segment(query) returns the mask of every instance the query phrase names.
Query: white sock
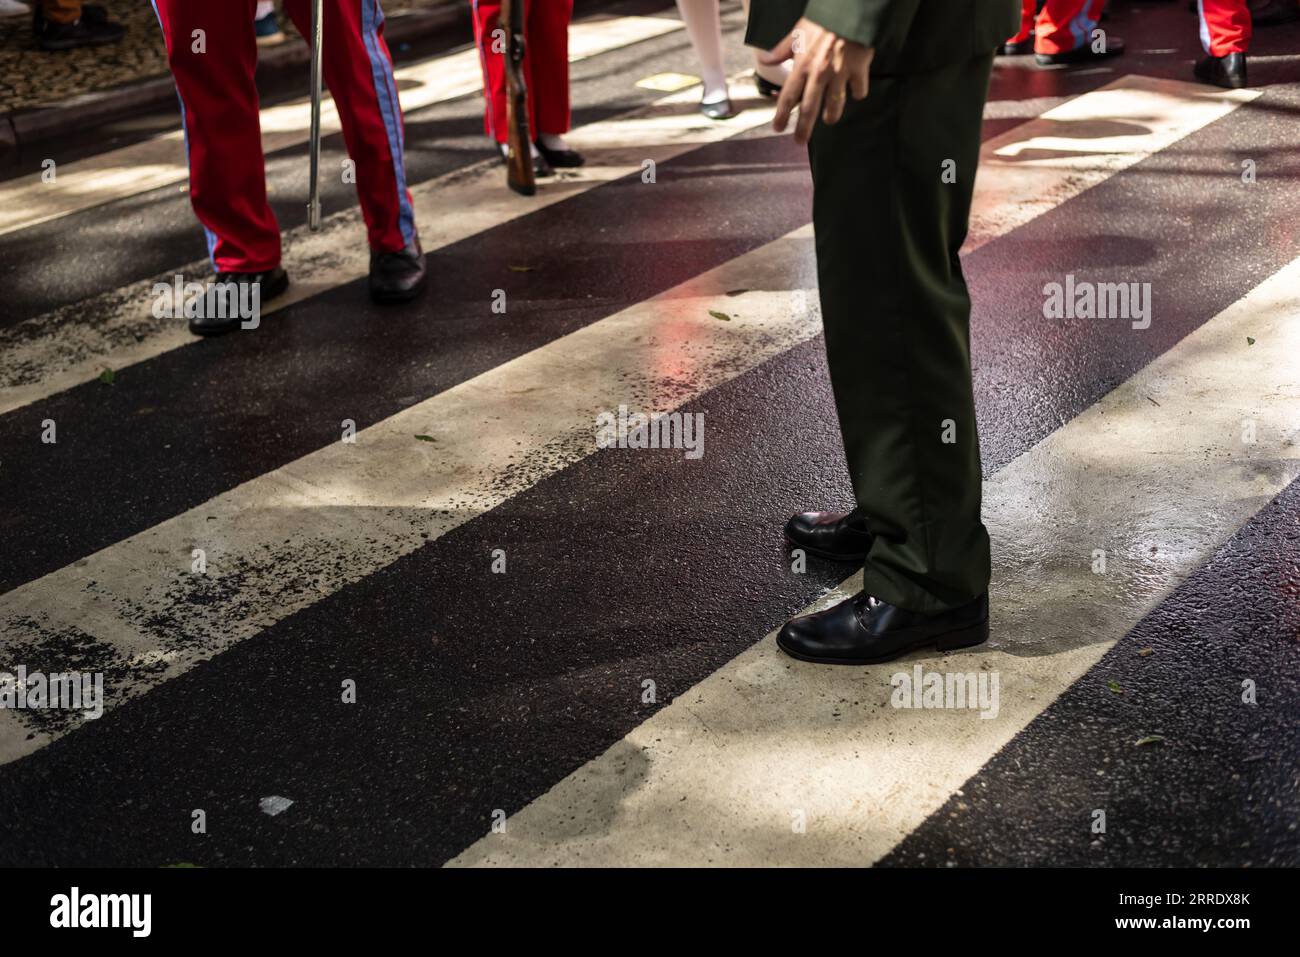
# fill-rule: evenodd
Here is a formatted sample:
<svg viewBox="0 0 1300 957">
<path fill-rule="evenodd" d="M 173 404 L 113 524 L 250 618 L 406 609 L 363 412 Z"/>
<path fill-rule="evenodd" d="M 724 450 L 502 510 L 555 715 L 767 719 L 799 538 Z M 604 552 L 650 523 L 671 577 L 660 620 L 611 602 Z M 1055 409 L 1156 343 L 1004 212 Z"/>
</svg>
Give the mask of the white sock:
<svg viewBox="0 0 1300 957">
<path fill-rule="evenodd" d="M 259 20 L 274 12 L 274 4 L 273 0 L 259 0 L 256 9 L 254 19 Z"/>
<path fill-rule="evenodd" d="M 543 133 L 538 135 L 538 141 L 546 148 L 553 151 L 564 151 L 569 149 L 568 145 L 561 134 L 553 134 Z"/>
<path fill-rule="evenodd" d="M 508 143 L 498 143 L 499 149 L 503 157 L 508 157 Z M 531 157 L 535 158 L 540 155 L 538 150 L 535 144 L 529 144 Z M 548 148 L 553 148 L 548 145 Z"/>
</svg>

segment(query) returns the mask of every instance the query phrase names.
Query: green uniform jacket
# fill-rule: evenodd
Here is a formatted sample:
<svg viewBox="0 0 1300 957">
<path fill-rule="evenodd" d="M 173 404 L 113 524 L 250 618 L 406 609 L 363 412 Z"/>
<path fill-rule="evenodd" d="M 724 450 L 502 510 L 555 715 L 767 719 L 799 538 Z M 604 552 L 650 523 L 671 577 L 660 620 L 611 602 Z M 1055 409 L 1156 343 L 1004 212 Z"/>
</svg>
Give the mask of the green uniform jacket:
<svg viewBox="0 0 1300 957">
<path fill-rule="evenodd" d="M 746 43 L 766 50 L 773 47 L 791 31 L 801 15 L 842 37 L 876 49 L 871 72 L 884 75 L 923 72 L 990 53 L 1015 33 L 1019 26 L 1020 0 L 752 0 Z"/>
</svg>

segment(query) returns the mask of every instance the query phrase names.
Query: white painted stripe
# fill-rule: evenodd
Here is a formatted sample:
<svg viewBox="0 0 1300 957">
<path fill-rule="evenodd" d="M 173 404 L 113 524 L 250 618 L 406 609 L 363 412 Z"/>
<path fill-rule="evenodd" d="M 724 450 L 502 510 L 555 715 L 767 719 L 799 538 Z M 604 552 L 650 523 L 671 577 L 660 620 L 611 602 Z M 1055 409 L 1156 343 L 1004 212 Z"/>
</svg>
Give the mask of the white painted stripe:
<svg viewBox="0 0 1300 957">
<path fill-rule="evenodd" d="M 0 235 L 165 185 L 181 182 L 189 178 L 181 130 L 82 160 L 56 166 L 54 183 L 43 182 L 39 173 L 0 184 Z M 472 48 L 395 70 L 403 112 L 409 112 L 482 90 L 482 79 L 476 50 Z M 681 21 L 670 18 L 633 16 L 578 20 L 570 27 L 569 60 L 575 62 L 681 29 Z M 267 108 L 260 112 L 264 153 L 269 153 L 308 142 L 309 104 L 305 99 Z M 322 102 L 321 127 L 325 136 L 342 130 L 332 97 Z"/>
<path fill-rule="evenodd" d="M 1062 107 L 1054 107 L 1044 118 L 1021 125 L 984 144 L 967 251 L 1029 220 L 1221 116 L 1244 101 L 1243 92 L 1208 91 L 1200 85 L 1126 77 Z M 579 148 L 595 154 L 590 165 L 544 188 L 529 201 L 501 189 L 496 166 L 490 161 L 411 188 L 425 250 L 431 251 L 638 169 L 643 157 L 662 162 L 687 150 L 767 123 L 772 113 L 768 101 L 747 102 L 739 116 L 721 123 L 703 120 L 688 106 L 696 95 L 689 89 L 629 115 L 578 129 L 572 137 Z M 152 318 L 152 279 L 109 292 L 0 330 L 0 415 L 93 378 L 107 365 L 120 369 L 194 342 L 182 323 Z M 360 212 L 351 208 L 328 217 L 319 235 L 298 227 L 285 234 L 285 260 L 294 282 L 287 296 L 267 305 L 264 315 L 366 274 L 366 250 L 352 239 L 361 228 Z M 1129 90 L 1148 112 L 1140 120 L 1149 135 L 1131 134 L 1105 141 L 1110 152 L 1095 152 L 1107 110 L 1126 109 L 1122 93 Z M 176 268 L 187 277 L 206 274 L 207 264 L 203 260 Z M 1048 136 L 1055 145 L 1050 156 L 1034 152 Z M 1063 149 L 1062 144 L 1067 134 L 1077 137 L 1077 149 Z"/>
<path fill-rule="evenodd" d="M 99 645 L 90 663 L 125 676 L 107 683 L 108 707 L 141 692 L 379 568 L 443 533 L 589 453 L 594 412 L 624 403 L 653 410 L 667 400 L 651 370 L 662 370 L 662 351 L 680 357 L 673 383 L 690 382 L 690 392 L 671 392 L 677 405 L 818 333 L 802 290 L 725 296 L 726 289 L 787 289 L 807 258 L 801 230 L 676 289 L 565 337 L 413 407 L 361 433 L 357 445 L 326 448 L 215 498 L 208 503 L 0 597 L 0 660 L 39 667 L 42 651 L 73 635 L 91 636 Z M 623 124 L 599 124 L 584 131 L 583 149 L 608 151 L 585 175 L 598 176 L 602 165 L 623 175 L 644 159 L 668 156 L 727 124 L 708 123 L 701 131 L 691 91 L 667 99 L 682 108 L 653 107 L 636 117 L 646 134 L 628 138 Z M 481 216 L 483 229 L 504 205 L 523 202 L 500 188 L 499 167 L 493 166 L 476 199 L 455 206 Z M 7 729 L 0 715 L 0 760 L 10 760 L 52 740 L 45 731 L 27 739 L 27 725 L 11 713 Z M 190 548 L 206 549 L 210 573 L 201 579 L 188 574 Z M 748 111 L 729 123 L 767 122 L 771 107 Z M 714 306 L 738 318 L 721 324 L 707 315 Z M 977 191 L 976 209 L 1002 197 Z M 1014 223 L 1014 216 L 989 215 L 991 223 Z M 435 436 L 435 443 L 414 442 L 416 433 Z M 339 255 L 325 242 L 322 255 Z"/>
<path fill-rule="evenodd" d="M 92 635 L 96 646 L 82 670 L 105 670 L 105 704 L 111 708 L 388 564 L 595 451 L 595 416 L 622 403 L 647 411 L 671 408 L 816 334 L 819 321 L 804 291 L 775 291 L 793 264 L 808 260 L 811 229 L 806 228 L 664 293 L 512 360 L 358 433 L 355 444 L 336 443 L 227 492 L 196 508 L 0 597 L 0 660 L 40 671 L 50 649 L 68 646 L 67 635 Z M 0 727 L 0 761 L 11 760 L 51 740 L 46 732 L 28 740 L 20 712 L 18 723 Z M 207 575 L 191 574 L 191 549 L 206 550 Z M 723 307 L 733 320 L 720 323 L 708 310 Z M 727 296 L 740 287 L 754 292 Z"/>
<path fill-rule="evenodd" d="M 1072 99 L 984 144 L 976 187 L 988 200 L 973 211 L 965 252 L 973 251 L 985 242 L 1027 222 L 1227 114 L 1261 94 L 1258 90 L 1214 91 L 1201 84 L 1128 75 L 1090 93 Z M 1006 115 L 1007 107 L 995 104 L 993 115 Z"/>
<path fill-rule="evenodd" d="M 1001 471 L 984 485 L 985 517 L 994 544 L 991 645 L 953 656 L 926 655 L 865 669 L 810 665 L 784 657 L 770 634 L 646 721 L 609 750 L 575 772 L 453 860 L 452 865 L 862 865 L 875 862 L 933 813 L 1014 735 L 1072 684 L 1205 558 L 1300 473 L 1300 323 L 1300 260 L 1295 261 Z M 970 710 L 907 710 L 891 707 L 891 675 L 921 664 L 927 671 L 999 674 L 1000 710 L 989 720 Z M 860 572 L 807 612 L 860 590 Z M 1093 549 L 1108 552 L 1106 574 L 1092 573 Z M 1256 443 L 1242 442 L 1245 420 L 1254 423 Z M 792 828 L 798 814 L 807 822 L 804 834 Z"/>
<path fill-rule="evenodd" d="M 500 161 L 488 160 L 411 187 L 423 248 L 429 253 L 616 179 L 639 172 L 647 158 L 661 164 L 687 151 L 770 123 L 774 111 L 769 100 L 737 100 L 743 111 L 727 121 L 714 121 L 702 116 L 695 107 L 698 94 L 688 89 L 625 115 L 576 129 L 566 138 L 589 158 L 586 165 L 542 184 L 536 196 L 524 198 L 506 189 Z M 107 365 L 119 370 L 196 341 L 180 320 L 154 318 L 151 311 L 154 279 L 132 284 L 0 330 L 0 415 L 95 378 Z M 284 233 L 284 259 L 292 280 L 288 293 L 262 307 L 263 320 L 284 307 L 367 275 L 369 255 L 359 209 L 353 206 L 325 218 L 317 234 L 301 225 Z M 188 280 L 211 272 L 205 260 L 176 267 Z M 441 282 L 434 258 L 432 282 Z"/>
</svg>

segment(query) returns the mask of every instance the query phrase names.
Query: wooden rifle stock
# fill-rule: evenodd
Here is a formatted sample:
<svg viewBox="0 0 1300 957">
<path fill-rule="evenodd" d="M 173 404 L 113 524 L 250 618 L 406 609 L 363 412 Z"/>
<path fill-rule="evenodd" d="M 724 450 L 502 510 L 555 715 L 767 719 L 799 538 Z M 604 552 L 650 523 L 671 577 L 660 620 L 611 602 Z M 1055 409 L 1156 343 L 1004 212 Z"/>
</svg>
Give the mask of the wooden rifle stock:
<svg viewBox="0 0 1300 957">
<path fill-rule="evenodd" d="M 503 0 L 500 18 L 506 29 L 505 67 L 507 90 L 507 181 L 510 188 L 523 195 L 535 195 L 536 187 L 532 158 L 527 101 L 527 90 L 522 70 L 522 62 L 525 54 L 524 13 L 525 0 Z"/>
</svg>

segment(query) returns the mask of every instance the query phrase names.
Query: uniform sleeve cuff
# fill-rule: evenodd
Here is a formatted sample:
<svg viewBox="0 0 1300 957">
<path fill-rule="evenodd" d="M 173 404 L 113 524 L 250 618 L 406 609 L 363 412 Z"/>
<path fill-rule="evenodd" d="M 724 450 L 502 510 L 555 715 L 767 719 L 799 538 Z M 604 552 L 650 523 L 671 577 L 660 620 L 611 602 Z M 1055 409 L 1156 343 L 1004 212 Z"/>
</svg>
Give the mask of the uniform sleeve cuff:
<svg viewBox="0 0 1300 957">
<path fill-rule="evenodd" d="M 853 41 L 867 47 L 875 47 L 890 0 L 809 0 L 804 12 L 805 18 L 847 40 Z"/>
</svg>

